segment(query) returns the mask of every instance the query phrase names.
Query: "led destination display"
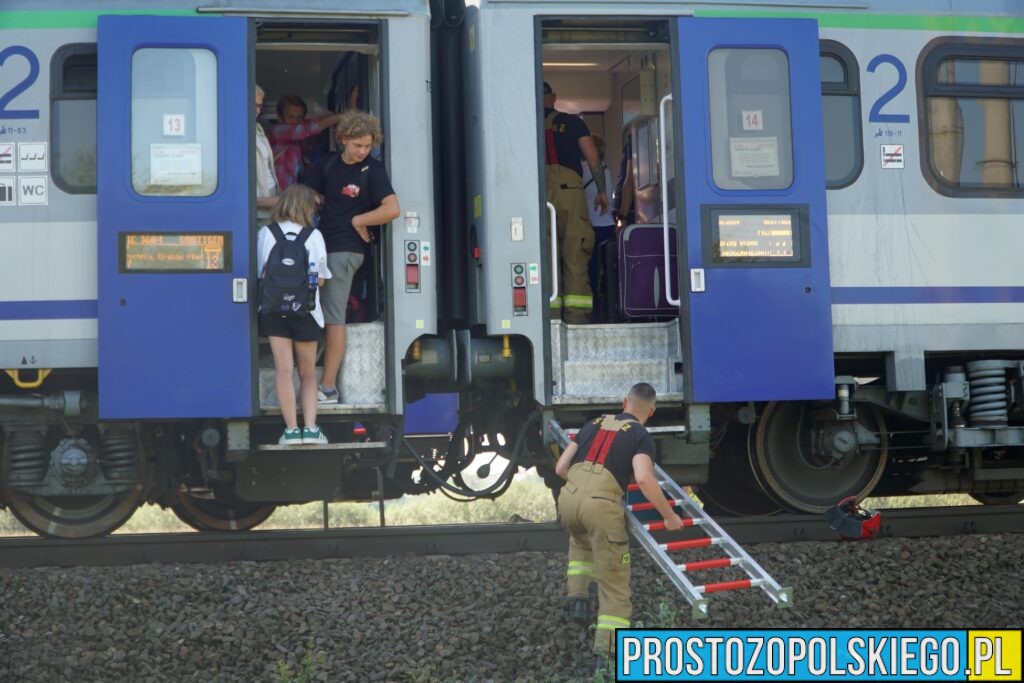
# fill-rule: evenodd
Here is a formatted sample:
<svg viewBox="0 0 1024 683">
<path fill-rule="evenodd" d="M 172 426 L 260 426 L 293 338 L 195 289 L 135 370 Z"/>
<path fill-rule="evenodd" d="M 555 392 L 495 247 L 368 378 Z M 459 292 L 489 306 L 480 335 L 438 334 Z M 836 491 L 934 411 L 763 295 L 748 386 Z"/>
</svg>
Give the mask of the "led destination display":
<svg viewBox="0 0 1024 683">
<path fill-rule="evenodd" d="M 223 272 L 229 269 L 230 235 L 226 233 L 120 233 L 120 264 L 122 272 L 154 272 L 177 271 Z"/>
<path fill-rule="evenodd" d="M 717 231 L 716 256 L 723 259 L 743 259 L 794 260 L 797 256 L 794 244 L 794 229 L 792 216 L 788 214 L 718 214 L 717 219 Z"/>
</svg>

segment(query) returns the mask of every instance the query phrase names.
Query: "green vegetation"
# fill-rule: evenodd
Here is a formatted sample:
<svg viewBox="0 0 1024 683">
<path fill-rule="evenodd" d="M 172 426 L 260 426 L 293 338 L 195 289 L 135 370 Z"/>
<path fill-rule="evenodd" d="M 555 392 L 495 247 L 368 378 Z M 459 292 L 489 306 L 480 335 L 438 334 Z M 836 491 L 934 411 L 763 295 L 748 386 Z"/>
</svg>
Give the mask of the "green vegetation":
<svg viewBox="0 0 1024 683">
<path fill-rule="evenodd" d="M 439 493 L 406 497 L 385 502 L 385 521 L 388 526 L 402 526 L 436 524 L 498 523 L 513 521 L 553 521 L 556 514 L 552 495 L 537 475 L 531 472 L 520 474 L 507 493 L 495 500 L 484 500 L 465 503 L 452 500 Z M 130 520 L 115 533 L 148 533 L 192 531 L 171 512 L 154 505 L 144 505 L 138 509 Z M 280 507 L 259 529 L 306 529 L 323 528 L 323 502 Z M 346 503 L 328 504 L 328 522 L 330 527 L 363 527 L 380 525 L 378 503 Z M 0 536 L 29 534 L 8 510 L 0 510 Z"/>
<path fill-rule="evenodd" d="M 292 671 L 292 667 L 284 658 L 276 661 L 276 671 L 279 683 L 311 683 L 315 680 L 326 660 L 325 655 L 321 652 L 314 651 L 314 644 L 311 639 L 296 670 Z"/>
<path fill-rule="evenodd" d="M 552 495 L 535 473 L 531 471 L 519 474 L 507 493 L 495 500 L 483 500 L 466 503 L 449 499 L 441 493 L 405 497 L 385 502 L 385 521 L 388 526 L 402 526 L 440 524 L 499 523 L 513 521 L 552 521 L 557 518 Z M 144 505 L 138 509 L 130 520 L 115 533 L 147 533 L 192 531 L 168 509 L 162 509 L 156 505 Z M 313 502 L 302 505 L 281 506 L 259 529 L 306 529 L 323 528 L 323 502 Z M 334 528 L 379 526 L 378 503 L 341 502 L 328 504 L 328 525 Z M 876 509 L 962 505 L 979 505 L 977 501 L 965 494 L 934 495 L 867 498 L 861 503 L 864 507 Z M 8 510 L 0 510 L 0 536 L 24 535 L 29 534 Z M 481 482 L 467 474 L 467 479 L 471 486 L 482 486 Z"/>
</svg>

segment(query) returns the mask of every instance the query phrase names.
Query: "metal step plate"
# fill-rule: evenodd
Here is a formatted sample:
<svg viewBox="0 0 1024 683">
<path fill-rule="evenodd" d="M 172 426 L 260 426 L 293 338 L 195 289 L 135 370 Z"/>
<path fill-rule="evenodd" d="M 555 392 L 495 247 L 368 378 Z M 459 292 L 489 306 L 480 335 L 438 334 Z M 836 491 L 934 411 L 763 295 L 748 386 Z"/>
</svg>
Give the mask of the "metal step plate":
<svg viewBox="0 0 1024 683">
<path fill-rule="evenodd" d="M 340 387 L 342 402 L 337 406 L 320 406 L 317 412 L 342 414 L 355 413 L 383 412 L 386 401 L 385 349 L 386 345 L 384 324 L 379 322 L 346 325 L 347 342 L 345 359 L 342 366 Z M 278 414 L 280 410 L 275 385 L 273 364 L 269 347 L 261 346 L 261 352 L 259 376 L 261 410 L 266 414 Z M 299 381 L 297 371 L 293 376 L 293 382 L 298 396 Z M 318 379 L 323 369 L 317 367 Z"/>
</svg>

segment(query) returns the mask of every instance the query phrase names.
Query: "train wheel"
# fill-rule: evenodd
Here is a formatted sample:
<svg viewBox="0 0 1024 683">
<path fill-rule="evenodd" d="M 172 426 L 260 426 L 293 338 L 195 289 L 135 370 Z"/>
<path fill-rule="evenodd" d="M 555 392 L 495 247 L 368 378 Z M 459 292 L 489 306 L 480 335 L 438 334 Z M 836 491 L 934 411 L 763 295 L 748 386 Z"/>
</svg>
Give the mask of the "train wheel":
<svg viewBox="0 0 1024 683">
<path fill-rule="evenodd" d="M 709 467 L 709 481 L 695 488 L 696 494 L 704 504 L 706 511 L 713 515 L 723 514 L 733 516 L 764 515 L 775 514 L 781 510 L 779 504 L 765 493 L 752 472 L 748 455 L 748 445 L 751 430 L 748 426 L 729 420 L 719 444 L 714 447 Z"/>
<path fill-rule="evenodd" d="M 821 513 L 847 496 L 865 497 L 881 479 L 887 463 L 888 437 L 882 415 L 873 408 L 859 407 L 857 420 L 841 421 L 835 419 L 827 403 L 820 411 L 807 402 L 772 402 L 765 407 L 758 424 L 750 457 L 755 475 L 765 491 L 785 507 L 802 512 Z"/>
<path fill-rule="evenodd" d="M 134 472 L 136 481 L 130 488 L 114 493 L 90 495 L 34 495 L 26 493 L 8 484 L 12 467 L 12 445 L 8 444 L 0 458 L 0 497 L 4 500 L 14 515 L 25 527 L 42 536 L 67 539 L 78 539 L 106 535 L 123 525 L 132 515 L 142 500 L 147 463 L 146 458 L 133 456 L 134 448 L 129 454 L 132 463 L 138 467 Z"/>
<path fill-rule="evenodd" d="M 186 491 L 180 491 L 171 507 L 172 511 L 184 523 L 201 532 L 243 531 L 251 529 L 264 522 L 276 510 L 275 506 L 236 500 L 227 501 L 210 498 L 199 498 Z"/>
<path fill-rule="evenodd" d="M 67 539 L 78 539 L 106 535 L 123 525 L 132 515 L 140 502 L 143 487 L 139 484 L 128 491 L 116 494 L 93 496 L 31 496 L 9 489 L 4 492 L 4 496 L 13 514 L 26 527 L 43 536 Z"/>
<path fill-rule="evenodd" d="M 968 494 L 974 499 L 984 505 L 1011 505 L 1024 502 L 1024 492 L 1020 491 L 1011 491 L 1013 492 L 985 493 L 974 493 Z"/>
</svg>

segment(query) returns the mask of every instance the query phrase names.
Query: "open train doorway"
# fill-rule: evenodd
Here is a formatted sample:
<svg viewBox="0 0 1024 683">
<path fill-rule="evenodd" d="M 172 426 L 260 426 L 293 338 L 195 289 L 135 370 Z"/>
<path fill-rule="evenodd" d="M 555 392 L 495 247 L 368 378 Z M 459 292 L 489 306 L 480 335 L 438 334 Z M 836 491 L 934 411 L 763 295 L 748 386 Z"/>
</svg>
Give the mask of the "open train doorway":
<svg viewBox="0 0 1024 683">
<path fill-rule="evenodd" d="M 642 283 L 651 305 L 641 312 L 634 303 L 621 300 L 615 228 L 640 236 L 642 225 L 651 225 L 650 234 L 662 241 L 654 225 L 662 219 L 663 195 L 668 198 L 668 221 L 674 223 L 673 180 L 675 176 L 671 155 L 664 170 L 660 160 L 659 101 L 673 90 L 674 71 L 670 48 L 670 26 L 667 20 L 630 20 L 548 19 L 541 22 L 541 46 L 545 195 L 554 208 L 559 248 L 559 279 L 551 303 L 551 317 L 575 324 L 665 320 L 677 317 L 679 311 L 668 303 L 663 286 L 652 289 L 664 268 L 660 263 L 650 277 L 630 277 L 630 285 Z M 578 225 L 579 211 L 571 211 L 574 198 L 578 207 L 577 185 L 583 190 L 587 212 L 581 217 L 592 227 L 592 246 L 586 229 Z M 664 116 L 664 130 L 671 150 L 671 109 Z M 591 172 L 595 161 L 603 168 L 601 174 Z"/>
<path fill-rule="evenodd" d="M 278 192 L 295 183 L 313 183 L 328 158 L 341 152 L 334 133 L 339 114 L 348 110 L 368 111 L 384 122 L 386 100 L 382 91 L 382 25 L 375 21 L 337 21 L 255 20 L 255 82 L 265 97 L 257 120 L 271 146 Z M 376 232 L 353 282 L 349 299 L 345 304 L 348 342 L 341 372 L 342 398 L 337 405 L 322 406 L 320 410 L 329 422 L 331 413 L 348 414 L 383 411 L 386 397 L 383 349 L 388 286 L 383 241 Z M 258 355 L 260 411 L 274 415 L 279 409 L 273 378 L 273 359 L 268 345 L 261 343 Z M 255 229 L 270 222 L 271 212 L 257 206 Z M 377 159 L 385 159 L 386 136 L 370 153 Z"/>
<path fill-rule="evenodd" d="M 615 404 L 635 381 L 649 382 L 669 404 L 683 399 L 682 352 L 679 341 L 678 276 L 675 255 L 678 249 L 675 227 L 673 128 L 671 102 L 659 112 L 661 100 L 671 93 L 677 76 L 673 58 L 671 21 L 663 18 L 540 18 L 538 131 L 542 152 L 541 182 L 550 224 L 543 243 L 550 246 L 551 275 L 550 304 L 553 402 L 572 406 L 580 401 Z M 580 363 L 571 350 L 581 345 L 592 350 L 591 357 Z M 670 262 L 662 258 L 664 242 L 668 242 Z"/>
</svg>

